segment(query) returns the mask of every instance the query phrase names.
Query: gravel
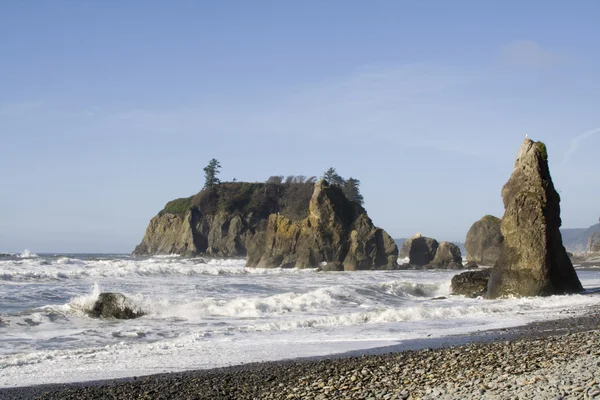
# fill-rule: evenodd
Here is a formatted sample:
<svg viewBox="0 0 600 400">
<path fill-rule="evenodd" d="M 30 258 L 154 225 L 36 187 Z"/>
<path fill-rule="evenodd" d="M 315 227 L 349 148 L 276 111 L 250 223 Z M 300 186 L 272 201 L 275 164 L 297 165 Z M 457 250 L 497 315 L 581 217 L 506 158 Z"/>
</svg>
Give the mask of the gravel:
<svg viewBox="0 0 600 400">
<path fill-rule="evenodd" d="M 211 370 L 155 375 L 137 378 L 63 385 L 50 385 L 0 390 L 0 399 L 263 399 L 523 399 L 600 399 L 600 310 L 592 309 L 585 315 L 533 324 L 518 328 L 488 332 L 456 339 L 473 342 L 464 345 L 347 357 L 262 363 Z"/>
</svg>

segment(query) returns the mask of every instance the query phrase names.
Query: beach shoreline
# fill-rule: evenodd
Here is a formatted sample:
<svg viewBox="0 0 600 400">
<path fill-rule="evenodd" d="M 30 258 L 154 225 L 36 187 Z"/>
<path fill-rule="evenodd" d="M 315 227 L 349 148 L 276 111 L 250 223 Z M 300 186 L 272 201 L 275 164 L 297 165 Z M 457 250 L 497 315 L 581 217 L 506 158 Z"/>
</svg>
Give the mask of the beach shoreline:
<svg viewBox="0 0 600 400">
<path fill-rule="evenodd" d="M 199 399 L 312 398 L 316 399 L 357 398 L 371 393 L 373 398 L 427 398 L 433 391 L 431 383 L 449 383 L 433 374 L 426 375 L 424 368 L 432 368 L 432 360 L 444 359 L 450 351 L 457 358 L 472 351 L 493 354 L 497 347 L 514 346 L 533 349 L 557 343 L 572 351 L 562 355 L 559 362 L 566 362 L 583 355 L 581 343 L 573 343 L 584 339 L 600 350 L 600 309 L 591 306 L 582 314 L 575 314 L 566 309 L 564 318 L 538 322 L 516 327 L 477 332 L 472 334 L 410 340 L 401 344 L 326 356 L 253 363 L 220 368 L 167 373 L 137 377 L 63 384 L 50 384 L 0 389 L 0 399 L 90 399 L 113 398 Z M 364 377 L 367 381 L 373 369 L 384 371 L 382 379 L 387 384 L 375 386 L 386 392 L 377 393 L 368 387 L 377 380 L 372 377 L 370 382 L 362 383 Z M 544 364 L 538 364 L 539 368 L 530 366 L 521 371 L 514 365 L 516 376 L 542 368 Z M 414 373 L 425 374 L 427 384 L 419 383 L 414 379 Z M 338 378 L 344 383 L 347 373 L 351 373 L 348 384 L 330 383 Z M 510 371 L 511 359 L 505 359 Z M 553 362 L 553 355 L 544 362 Z M 359 380 L 361 385 L 351 386 Z M 437 393 L 437 397 L 443 397 L 443 393 Z"/>
</svg>

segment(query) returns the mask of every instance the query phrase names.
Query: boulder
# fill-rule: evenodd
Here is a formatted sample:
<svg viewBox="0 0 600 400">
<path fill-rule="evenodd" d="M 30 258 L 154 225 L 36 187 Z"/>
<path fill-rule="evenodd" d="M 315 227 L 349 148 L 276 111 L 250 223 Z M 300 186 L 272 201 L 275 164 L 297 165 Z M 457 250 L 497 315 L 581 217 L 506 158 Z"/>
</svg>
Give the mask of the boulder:
<svg viewBox="0 0 600 400">
<path fill-rule="evenodd" d="M 248 249 L 247 267 L 277 267 L 283 264 L 288 264 L 298 268 L 310 268 L 317 267 L 323 263 L 342 263 L 344 271 L 383 269 L 397 269 L 398 250 L 393 239 L 383 230 L 374 226 L 363 207 L 347 199 L 340 188 L 336 186 L 328 186 L 324 180 L 316 184 L 309 205 L 308 217 L 298 221 L 293 221 L 283 215 L 273 214 L 269 216 L 265 230 L 257 233 Z"/>
<path fill-rule="evenodd" d="M 420 234 L 406 240 L 403 245 L 400 254 L 401 257 L 409 257 L 409 264 L 417 266 L 424 266 L 431 263 L 435 257 L 439 244 L 435 239 L 421 236 Z"/>
<path fill-rule="evenodd" d="M 457 295 L 462 295 L 473 298 L 486 295 L 488 283 L 492 269 L 490 268 L 480 269 L 480 270 L 464 272 L 453 277 L 451 281 L 451 293 Z"/>
<path fill-rule="evenodd" d="M 344 271 L 344 267 L 342 263 L 340 262 L 336 261 L 334 262 L 330 262 L 325 264 L 320 267 L 320 270 L 325 272 Z"/>
<path fill-rule="evenodd" d="M 509 296 L 533 296 L 572 293 L 581 292 L 583 288 L 563 245 L 560 230 L 561 226 L 559 196 L 554 187 L 549 170 L 546 146 L 540 142 L 535 142 L 526 138 L 520 149 L 511 177 L 501 190 L 505 211 L 501 224 L 501 232 L 504 238 L 503 247 L 490 277 L 487 294 L 488 298 L 495 298 Z"/>
<path fill-rule="evenodd" d="M 444 268 L 447 269 L 459 270 L 465 268 L 462 262 L 451 262 Z"/>
<path fill-rule="evenodd" d="M 116 293 L 105 292 L 100 294 L 92 309 L 89 313 L 90 316 L 98 318 L 135 319 L 146 314 L 128 298 L 122 294 Z"/>
<path fill-rule="evenodd" d="M 486 215 L 478 221 L 473 224 L 469 230 L 466 237 L 465 247 L 467 252 L 466 257 L 467 261 L 473 261 L 481 265 L 493 266 L 497 261 L 501 251 L 503 243 L 503 238 L 500 227 L 501 221 L 499 218 L 490 215 Z"/>
<path fill-rule="evenodd" d="M 600 233 L 598 232 L 593 232 L 595 233 L 591 233 L 588 242 L 588 251 L 593 253 L 600 252 Z"/>
<path fill-rule="evenodd" d="M 473 261 L 468 261 L 464 266 L 465 269 L 475 269 L 479 268 L 478 264 Z"/>
<path fill-rule="evenodd" d="M 441 241 L 438 246 L 433 260 L 431 263 L 435 265 L 439 268 L 445 268 L 450 266 L 451 269 L 455 269 L 459 265 L 459 269 L 463 267 L 462 262 L 462 257 L 460 249 L 458 246 L 449 242 Z"/>
</svg>

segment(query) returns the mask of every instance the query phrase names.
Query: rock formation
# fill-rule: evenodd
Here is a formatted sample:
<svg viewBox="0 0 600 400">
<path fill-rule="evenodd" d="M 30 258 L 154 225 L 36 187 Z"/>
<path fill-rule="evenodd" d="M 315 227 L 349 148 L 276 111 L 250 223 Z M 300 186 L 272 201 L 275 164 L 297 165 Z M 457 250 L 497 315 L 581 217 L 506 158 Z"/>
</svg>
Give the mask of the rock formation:
<svg viewBox="0 0 600 400">
<path fill-rule="evenodd" d="M 473 224 L 467 233 L 465 245 L 467 253 L 466 256 L 467 261 L 473 261 L 481 265 L 494 266 L 501 252 L 503 243 L 503 238 L 500 227 L 501 221 L 499 218 L 490 215 L 486 215 L 478 221 Z"/>
<path fill-rule="evenodd" d="M 283 215 L 273 214 L 269 216 L 266 229 L 257 234 L 248 250 L 247 267 L 291 267 L 304 268 L 317 266 L 325 262 L 328 268 L 340 269 L 340 262 L 344 270 L 397 269 L 398 250 L 392 238 L 383 230 L 375 227 L 363 208 L 358 204 L 347 200 L 341 189 L 335 186 L 327 186 L 323 180 L 316 184 L 309 206 L 309 216 L 301 221 L 293 221 Z"/>
<path fill-rule="evenodd" d="M 451 288 L 452 294 L 475 298 L 486 294 L 490 275 L 492 271 L 491 267 L 479 270 L 464 272 L 453 277 L 451 281 Z"/>
<path fill-rule="evenodd" d="M 90 316 L 98 318 L 135 319 L 146 314 L 129 299 L 120 293 L 110 293 L 106 292 L 100 294 L 92 309 L 89 313 Z"/>
<path fill-rule="evenodd" d="M 134 255 L 143 256 L 158 254 L 180 254 L 186 256 L 205 255 L 227 257 L 247 257 L 249 267 L 319 267 L 323 263 L 328 263 L 324 270 L 387 269 L 396 268 L 398 250 L 392 238 L 383 230 L 375 227 L 362 206 L 347 199 L 340 188 L 335 186 L 330 187 L 323 181 L 318 183 L 294 184 L 226 183 L 209 190 L 205 189 L 195 196 L 169 202 L 161 212 L 151 220 L 143 240 L 134 251 Z"/>
<path fill-rule="evenodd" d="M 195 196 L 174 200 L 168 203 L 162 211 L 150 221 L 143 239 L 132 254 L 139 256 L 146 256 L 158 254 L 177 254 L 185 256 L 207 255 L 221 257 L 245 257 L 251 241 L 258 230 L 263 229 L 270 214 L 279 212 L 292 218 L 303 218 L 307 213 L 309 201 L 313 191 L 313 183 L 287 185 L 238 182 L 221 184 L 211 189 L 204 189 Z"/>
<path fill-rule="evenodd" d="M 438 268 L 461 269 L 463 267 L 462 262 L 462 257 L 460 249 L 458 246 L 449 242 L 441 241 L 438 246 L 434 258 L 431 263 Z"/>
<path fill-rule="evenodd" d="M 436 254 L 439 244 L 435 239 L 422 236 L 418 234 L 404 241 L 400 254 L 400 257 L 409 257 L 409 264 L 416 266 L 424 266 L 432 262 Z"/>
<path fill-rule="evenodd" d="M 593 253 L 600 252 L 600 233 L 596 232 L 595 232 L 591 234 L 590 235 L 588 245 L 588 251 Z"/>
<path fill-rule="evenodd" d="M 461 251 L 459 247 L 453 243 L 447 242 L 438 243 L 434 238 L 424 237 L 418 234 L 404 241 L 400 254 L 402 258 L 409 257 L 409 263 L 402 264 L 399 268 L 404 270 L 411 269 L 417 270 L 428 269 L 461 269 L 463 268 Z"/>
<path fill-rule="evenodd" d="M 511 177 L 502 189 L 502 197 L 505 209 L 501 224 L 501 232 L 504 238 L 504 243 L 500 256 L 493 269 L 488 286 L 487 297 L 492 298 L 508 296 L 532 296 L 571 293 L 582 291 L 582 286 L 563 245 L 559 229 L 561 225 L 560 212 L 560 198 L 553 185 L 548 167 L 547 152 L 544 144 L 526 138 L 520 149 Z"/>
</svg>

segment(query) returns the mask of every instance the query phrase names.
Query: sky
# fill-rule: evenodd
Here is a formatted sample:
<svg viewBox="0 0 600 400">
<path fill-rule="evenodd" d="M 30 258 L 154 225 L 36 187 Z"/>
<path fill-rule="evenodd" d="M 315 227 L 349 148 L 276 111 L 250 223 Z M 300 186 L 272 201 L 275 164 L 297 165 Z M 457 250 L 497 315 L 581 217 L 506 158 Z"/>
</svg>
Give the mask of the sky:
<svg viewBox="0 0 600 400">
<path fill-rule="evenodd" d="M 442 240 L 462 241 L 471 224 L 486 214 L 502 216 L 501 188 L 510 176 L 519 147 L 525 136 L 547 143 L 551 173 L 561 197 L 563 227 L 587 227 L 598 222 L 600 190 L 599 158 L 600 140 L 600 1 L 518 1 L 432 0 L 375 1 L 336 0 L 271 1 L 31 0 L 0 3 L 0 251 L 67 252 L 130 252 L 140 242 L 150 219 L 171 199 L 190 196 L 203 188 L 203 168 L 212 157 L 221 161 L 221 180 L 263 181 L 272 175 L 320 175 L 331 166 L 342 176 L 359 178 L 367 212 L 376 224 L 398 239 L 419 233 Z"/>
</svg>

